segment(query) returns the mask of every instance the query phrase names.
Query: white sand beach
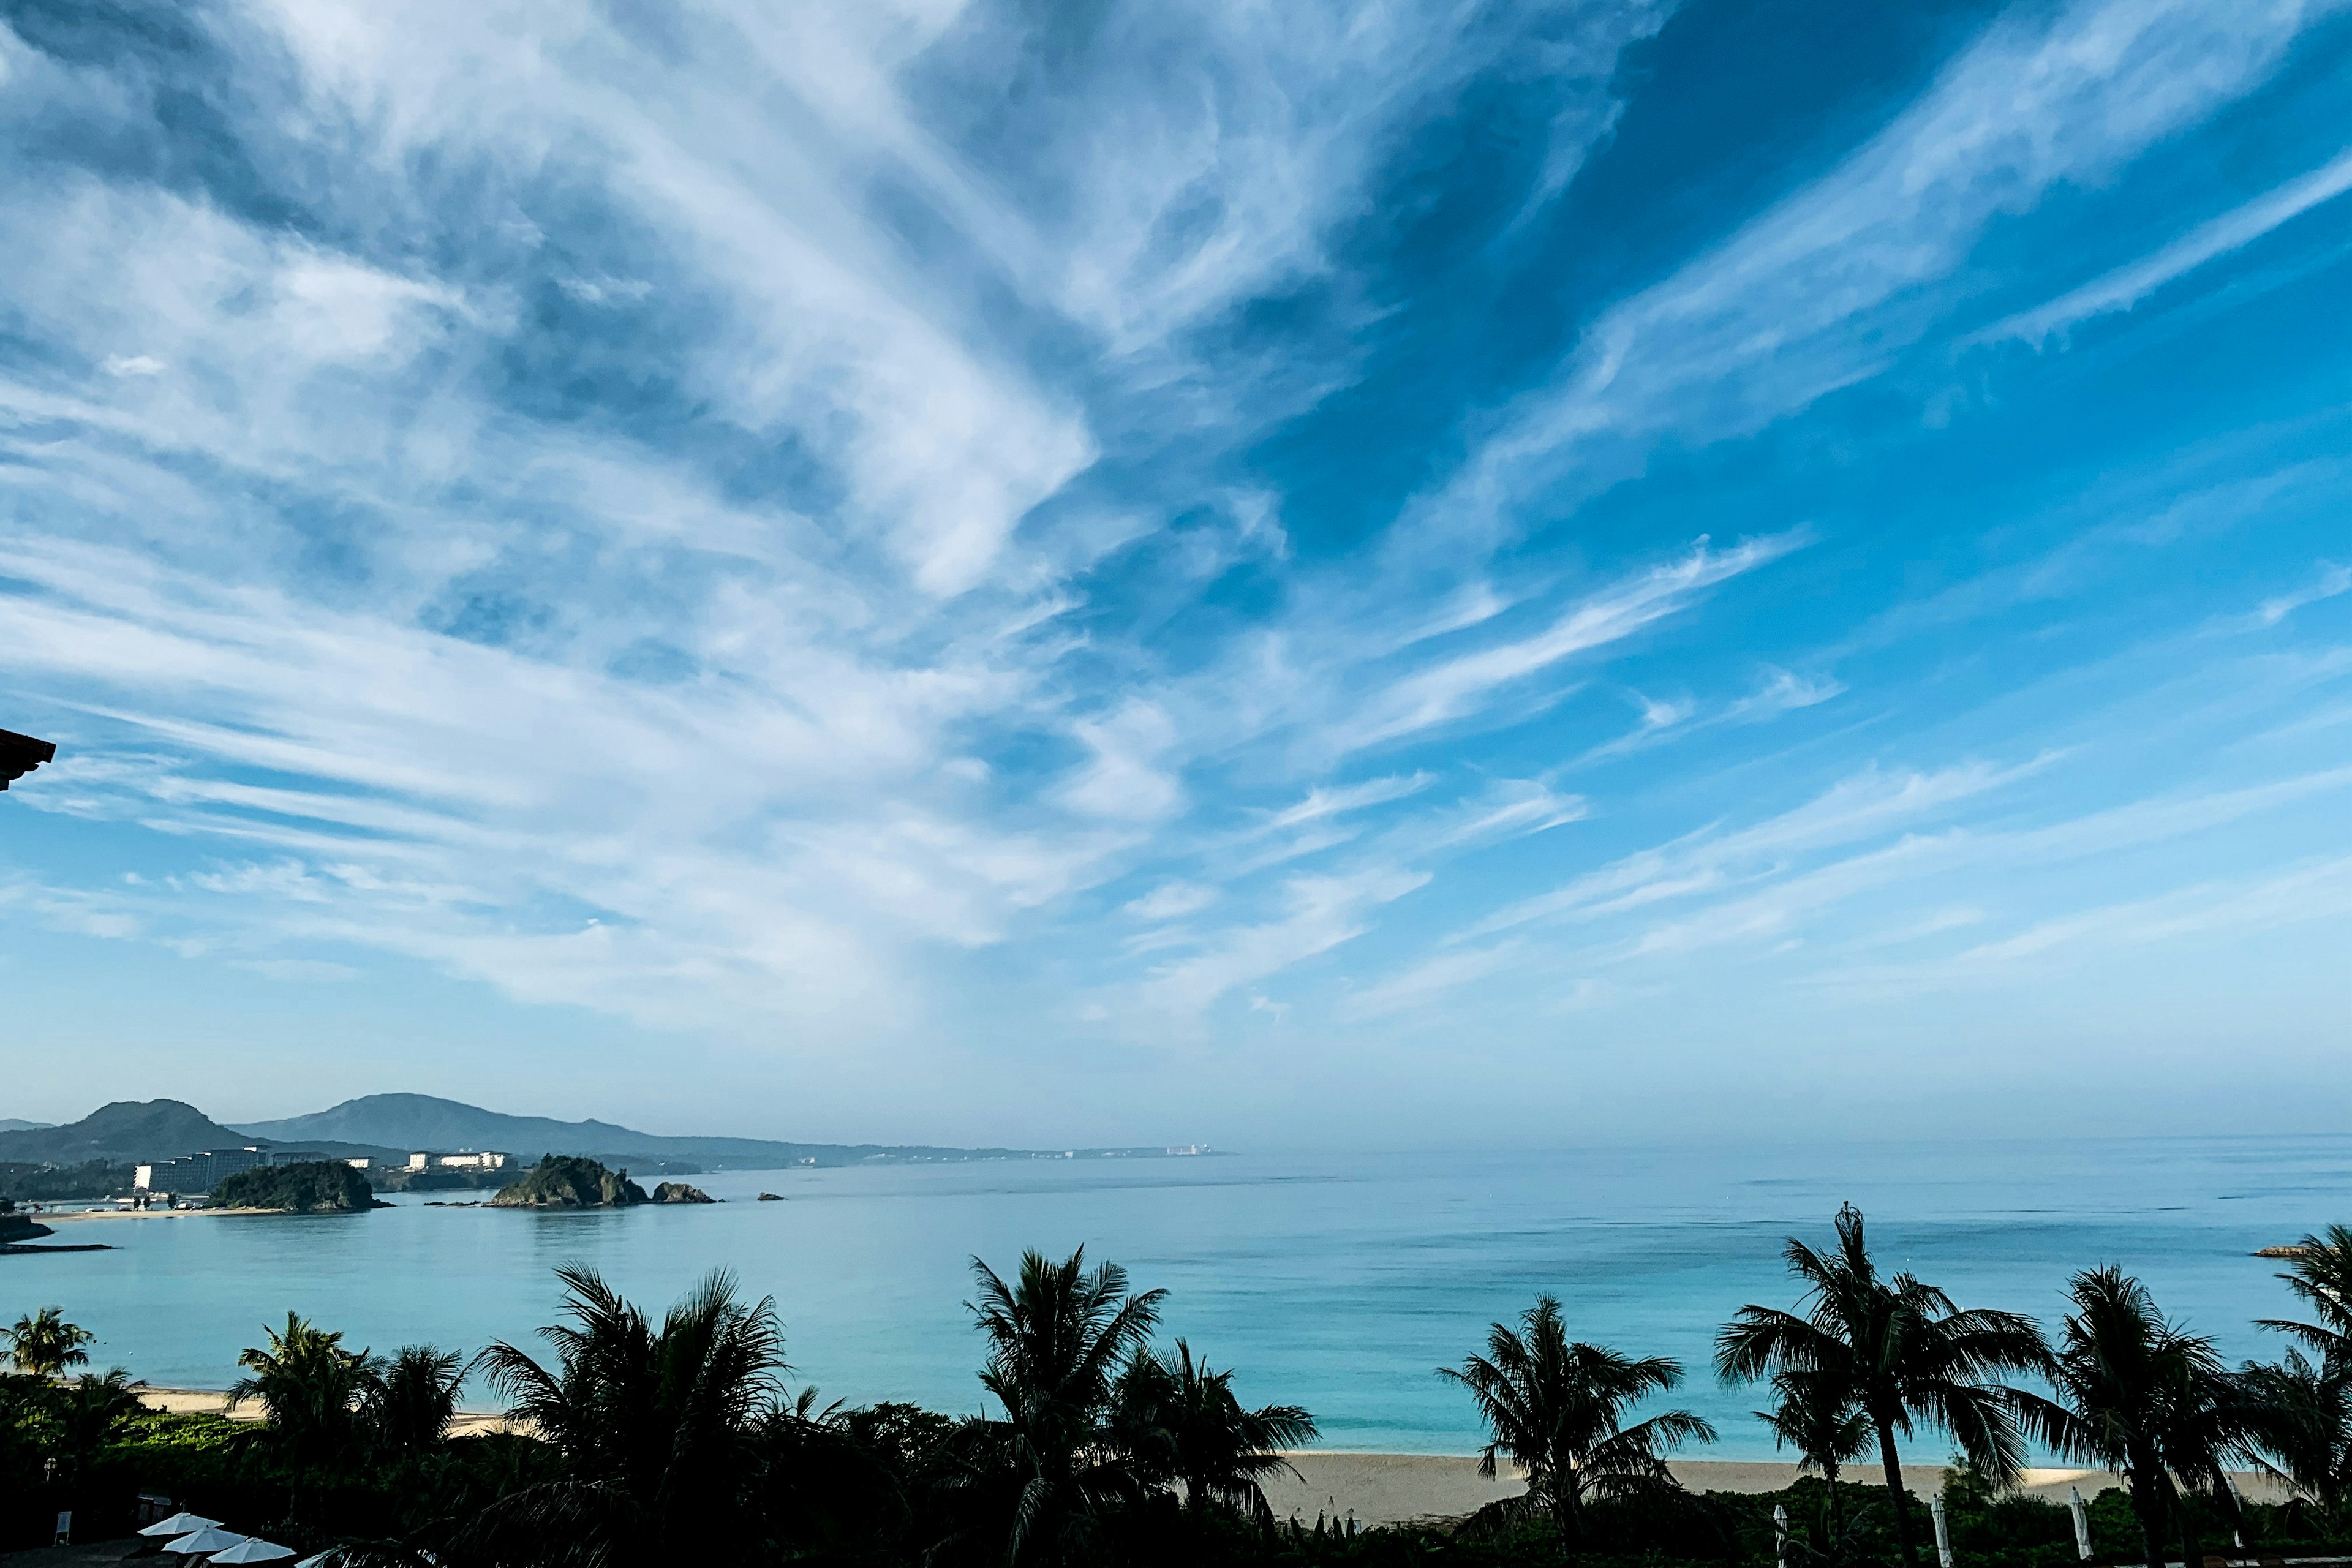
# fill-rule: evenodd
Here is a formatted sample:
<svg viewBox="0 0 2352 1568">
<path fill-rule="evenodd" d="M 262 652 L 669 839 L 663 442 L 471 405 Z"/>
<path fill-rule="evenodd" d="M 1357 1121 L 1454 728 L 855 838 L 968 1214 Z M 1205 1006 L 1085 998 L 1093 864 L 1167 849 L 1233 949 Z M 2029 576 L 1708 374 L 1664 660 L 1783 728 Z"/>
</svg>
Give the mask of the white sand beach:
<svg viewBox="0 0 2352 1568">
<path fill-rule="evenodd" d="M 132 1209 L 129 1208 L 98 1208 L 73 1210 L 45 1210 L 29 1213 L 28 1216 L 41 1223 L 53 1225 L 93 1220 L 186 1218 L 204 1216 L 223 1217 L 284 1214 L 283 1210 L 248 1207 L 181 1209 L 168 1208 Z"/>
<path fill-rule="evenodd" d="M 254 1400 L 231 1408 L 226 1391 L 144 1386 L 138 1390 L 142 1402 L 152 1409 L 168 1413 L 219 1415 L 233 1420 L 257 1421 L 264 1415 L 261 1405 Z M 510 1430 L 505 1415 L 494 1412 L 460 1412 L 451 1426 L 453 1436 Z"/>
<path fill-rule="evenodd" d="M 1487 1504 L 1523 1492 L 1523 1479 L 1508 1472 L 1491 1480 L 1479 1477 L 1475 1457 L 1311 1450 L 1290 1456 L 1298 1475 L 1277 1475 L 1264 1488 L 1277 1516 L 1311 1523 L 1318 1516 L 1367 1526 L 1461 1518 Z M 1669 1467 L 1682 1485 L 1695 1492 L 1760 1493 L 1786 1489 L 1798 1477 L 1795 1464 L 1766 1461 L 1673 1460 Z M 257 1402 L 232 1409 L 221 1390 L 147 1387 L 140 1393 L 151 1408 L 178 1413 L 224 1415 L 234 1420 L 259 1420 L 263 1412 Z M 2121 1480 L 2111 1471 L 2072 1468 L 2028 1468 L 2021 1491 L 2063 1504 L 2070 1487 L 2078 1487 L 2086 1500 Z M 516 1430 L 499 1412 L 462 1412 L 453 1426 L 453 1436 Z M 2245 1471 L 2233 1476 L 2240 1492 L 2251 1501 L 2282 1501 L 2284 1489 L 2269 1476 Z M 1906 1485 L 1924 1499 L 1941 1488 L 1941 1465 L 1906 1465 Z M 1845 1479 L 1871 1486 L 1881 1480 L 1874 1466 L 1848 1470 Z"/>
<path fill-rule="evenodd" d="M 1308 1451 L 1292 1457 L 1298 1477 L 1280 1476 L 1265 1486 L 1276 1515 L 1311 1522 L 1318 1515 L 1370 1525 L 1459 1517 L 1525 1489 L 1516 1475 L 1481 1479 L 1475 1457 Z M 1669 1468 L 1692 1491 L 1762 1492 L 1781 1489 L 1796 1479 L 1797 1468 L 1790 1463 L 1675 1459 Z M 2064 1502 L 2070 1487 L 2079 1487 L 2086 1500 L 2121 1481 L 2110 1471 L 2067 1468 L 2027 1469 L 2021 1491 L 2051 1501 Z M 2234 1477 L 2241 1493 L 2251 1500 L 2277 1501 L 2284 1494 L 2268 1476 L 2246 1472 Z M 1932 1496 L 1941 1486 L 1941 1465 L 1906 1465 L 1906 1484 L 1921 1497 Z M 1874 1467 L 1848 1472 L 1846 1479 L 1877 1485 L 1881 1475 Z"/>
</svg>

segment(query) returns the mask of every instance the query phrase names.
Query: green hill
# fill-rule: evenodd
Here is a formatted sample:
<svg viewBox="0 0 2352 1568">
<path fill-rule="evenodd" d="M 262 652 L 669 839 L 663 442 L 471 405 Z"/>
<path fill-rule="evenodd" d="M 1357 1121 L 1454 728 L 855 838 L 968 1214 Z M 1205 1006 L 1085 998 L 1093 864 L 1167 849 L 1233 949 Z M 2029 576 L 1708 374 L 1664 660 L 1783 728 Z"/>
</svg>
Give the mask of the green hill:
<svg viewBox="0 0 2352 1568">
<path fill-rule="evenodd" d="M 211 1121 L 195 1108 L 176 1100 L 158 1100 L 145 1102 L 124 1101 L 107 1104 L 80 1121 L 63 1126 L 27 1129 L 0 1132 L 0 1161 L 69 1165 L 96 1161 L 121 1163 L 160 1162 L 209 1149 L 236 1148 L 255 1141 Z"/>
<path fill-rule="evenodd" d="M 304 1214 L 358 1212 L 378 1206 L 364 1174 L 338 1161 L 256 1167 L 229 1175 L 214 1186 L 210 1205 L 218 1208 L 260 1208 Z"/>
<path fill-rule="evenodd" d="M 568 1208 L 627 1206 L 650 1202 L 643 1187 L 629 1180 L 626 1171 L 614 1171 L 595 1161 L 581 1157 L 549 1154 L 520 1180 L 500 1190 L 490 1201 L 492 1206 L 562 1207 Z"/>
</svg>

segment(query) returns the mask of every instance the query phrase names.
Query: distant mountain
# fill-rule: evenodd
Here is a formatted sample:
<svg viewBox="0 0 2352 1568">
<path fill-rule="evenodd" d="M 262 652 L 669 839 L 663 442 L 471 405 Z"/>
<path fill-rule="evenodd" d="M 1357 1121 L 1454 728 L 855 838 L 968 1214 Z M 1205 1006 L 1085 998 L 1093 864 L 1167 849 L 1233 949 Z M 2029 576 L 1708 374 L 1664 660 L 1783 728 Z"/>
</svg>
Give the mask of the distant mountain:
<svg viewBox="0 0 2352 1568">
<path fill-rule="evenodd" d="M 325 1140 L 419 1151 L 494 1150 L 534 1153 L 549 1152 L 650 1152 L 647 1135 L 596 1121 L 568 1122 L 548 1118 L 515 1116 L 423 1094 L 374 1094 L 343 1102 L 326 1110 L 280 1120 L 247 1123 L 243 1131 L 256 1137 L 302 1142 Z"/>
<path fill-rule="evenodd" d="M 947 1162 L 1059 1156 L 1063 1152 L 866 1144 L 849 1145 L 791 1142 L 767 1140 L 651 1134 L 598 1121 L 570 1121 L 507 1114 L 435 1097 L 413 1094 L 378 1094 L 346 1101 L 324 1111 L 279 1120 L 246 1123 L 243 1131 L 252 1138 L 319 1146 L 329 1142 L 415 1151 L 493 1150 L 530 1160 L 543 1153 L 613 1156 L 626 1160 L 676 1159 L 738 1168 L 777 1168 L 811 1163 L 830 1166 L 880 1161 Z M 1162 1150 L 1075 1150 L 1074 1155 L 1160 1155 Z"/>
<path fill-rule="evenodd" d="M 11 1118 L 0 1118 L 0 1132 L 39 1130 L 52 1127 L 57 1124 Z"/>
<path fill-rule="evenodd" d="M 61 1126 L 23 1127 L 0 1132 L 0 1161 L 71 1164 L 95 1160 L 126 1163 L 163 1161 L 208 1149 L 240 1146 L 255 1140 L 214 1122 L 194 1106 L 168 1099 L 143 1102 L 122 1101 L 105 1105 L 82 1121 Z"/>
</svg>

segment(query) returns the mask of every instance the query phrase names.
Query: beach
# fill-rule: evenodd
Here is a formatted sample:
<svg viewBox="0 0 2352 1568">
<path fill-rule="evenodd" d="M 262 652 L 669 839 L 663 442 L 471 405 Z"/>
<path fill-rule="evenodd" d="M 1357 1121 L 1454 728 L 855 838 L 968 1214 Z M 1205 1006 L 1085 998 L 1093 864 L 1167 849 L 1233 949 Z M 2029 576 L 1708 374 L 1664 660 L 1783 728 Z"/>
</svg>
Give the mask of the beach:
<svg viewBox="0 0 2352 1568">
<path fill-rule="evenodd" d="M 150 1409 L 174 1414 L 220 1415 L 233 1420 L 257 1422 L 263 1418 L 263 1406 L 256 1400 L 231 1407 L 226 1391 L 146 1386 L 137 1390 L 142 1400 Z M 499 1412 L 460 1411 L 448 1428 L 453 1437 L 510 1430 L 507 1416 Z"/>
<path fill-rule="evenodd" d="M 56 1224 L 94 1220 L 184 1218 L 203 1216 L 222 1217 L 285 1215 L 285 1210 L 256 1207 L 197 1208 L 158 1208 L 136 1209 L 118 1208 L 56 1209 L 30 1211 L 30 1216 L 44 1223 Z"/>
<path fill-rule="evenodd" d="M 1309 1451 L 1291 1456 L 1297 1475 L 1274 1477 L 1264 1488 L 1276 1515 L 1312 1523 L 1318 1516 L 1370 1525 L 1454 1519 L 1525 1490 L 1522 1479 L 1507 1472 L 1491 1480 L 1480 1478 L 1475 1457 Z M 1692 1459 L 1669 1461 L 1669 1468 L 1683 1486 L 1693 1492 L 1764 1493 L 1784 1489 L 1797 1479 L 1798 1467 L 1790 1463 Z M 2110 1470 L 2039 1468 L 2025 1470 L 2021 1493 L 2063 1505 L 2073 1487 L 2087 1500 L 2122 1481 Z M 2267 1475 L 2249 1471 L 2232 1477 L 2239 1490 L 2249 1501 L 2283 1501 L 2284 1489 Z M 1923 1499 L 1936 1496 L 1942 1485 L 1942 1465 L 1905 1465 L 1906 1486 Z M 1873 1486 L 1884 1484 L 1881 1471 L 1874 1466 L 1843 1471 L 1841 1479 Z"/>
<path fill-rule="evenodd" d="M 1296 1473 L 1268 1478 L 1264 1489 L 1276 1516 L 1311 1523 L 1318 1517 L 1368 1526 L 1456 1519 L 1524 1491 L 1523 1479 L 1507 1469 L 1491 1480 L 1479 1476 L 1476 1457 L 1307 1449 L 1288 1456 Z M 1690 1459 L 1668 1462 L 1675 1478 L 1691 1492 L 1764 1493 L 1784 1489 L 1799 1478 L 1794 1463 Z M 2025 1470 L 2020 1492 L 2062 1505 L 2073 1487 L 2087 1500 L 2122 1481 L 2110 1470 L 2039 1468 Z M 176 1413 L 224 1415 L 234 1420 L 259 1420 L 262 1407 L 253 1401 L 231 1410 L 222 1390 L 144 1388 L 140 1395 L 151 1408 Z M 515 1430 L 498 1411 L 465 1411 L 455 1419 L 450 1433 L 457 1436 Z M 2273 1479 L 2254 1471 L 2233 1476 L 2239 1491 L 2250 1501 L 2276 1502 L 2285 1494 Z M 1936 1495 L 1943 1483 L 1941 1465 L 1906 1465 L 1906 1486 L 1923 1499 Z M 1876 1467 L 1857 1467 L 1841 1479 L 1866 1485 L 1882 1484 Z"/>
</svg>

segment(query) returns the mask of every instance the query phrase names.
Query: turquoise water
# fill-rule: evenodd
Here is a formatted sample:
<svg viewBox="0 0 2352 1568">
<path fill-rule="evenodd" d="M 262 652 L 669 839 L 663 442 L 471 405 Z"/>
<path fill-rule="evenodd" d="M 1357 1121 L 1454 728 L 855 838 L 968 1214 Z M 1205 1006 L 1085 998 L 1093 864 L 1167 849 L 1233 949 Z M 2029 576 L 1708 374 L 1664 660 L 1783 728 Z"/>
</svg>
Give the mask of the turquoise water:
<svg viewBox="0 0 2352 1568">
<path fill-rule="evenodd" d="M 421 1340 L 469 1350 L 551 1321 L 554 1265 L 582 1258 L 642 1301 L 662 1305 L 714 1266 L 778 1301 L 798 1382 L 857 1403 L 895 1397 L 956 1411 L 979 1408 L 967 1258 L 976 1252 L 1008 1272 L 1024 1246 L 1060 1252 L 1080 1243 L 1170 1292 L 1166 1325 L 1238 1373 L 1246 1397 L 1307 1405 L 1332 1447 L 1467 1453 L 1480 1439 L 1465 1398 L 1432 1375 L 1544 1289 L 1562 1297 L 1578 1336 L 1682 1358 L 1694 1373 L 1680 1399 L 1723 1428 L 1718 1458 L 1769 1458 L 1749 1392 L 1719 1390 L 1704 1370 L 1714 1329 L 1744 1302 L 1793 1304 L 1777 1254 L 1792 1230 L 1821 1242 L 1841 1200 L 1864 1207 L 1881 1258 L 1947 1287 L 1962 1304 L 2006 1307 L 2053 1321 L 2068 1270 L 2112 1261 L 2141 1273 L 2167 1309 L 2237 1356 L 2276 1353 L 2250 1319 L 2290 1314 L 2287 1296 L 2252 1250 L 2352 1215 L 2352 1139 L 2284 1138 L 1780 1149 L 1423 1154 L 1254 1155 L 1127 1163 L 1034 1163 L 714 1173 L 696 1180 L 724 1205 L 560 1215 L 402 1205 L 362 1216 L 102 1220 L 60 1227 L 59 1240 L 105 1239 L 119 1251 L 0 1259 L 6 1316 L 54 1300 L 100 1335 L 95 1359 L 163 1385 L 225 1386 L 239 1352 L 290 1308 L 381 1351 Z M 788 1202 L 751 1202 L 764 1186 Z"/>
</svg>

